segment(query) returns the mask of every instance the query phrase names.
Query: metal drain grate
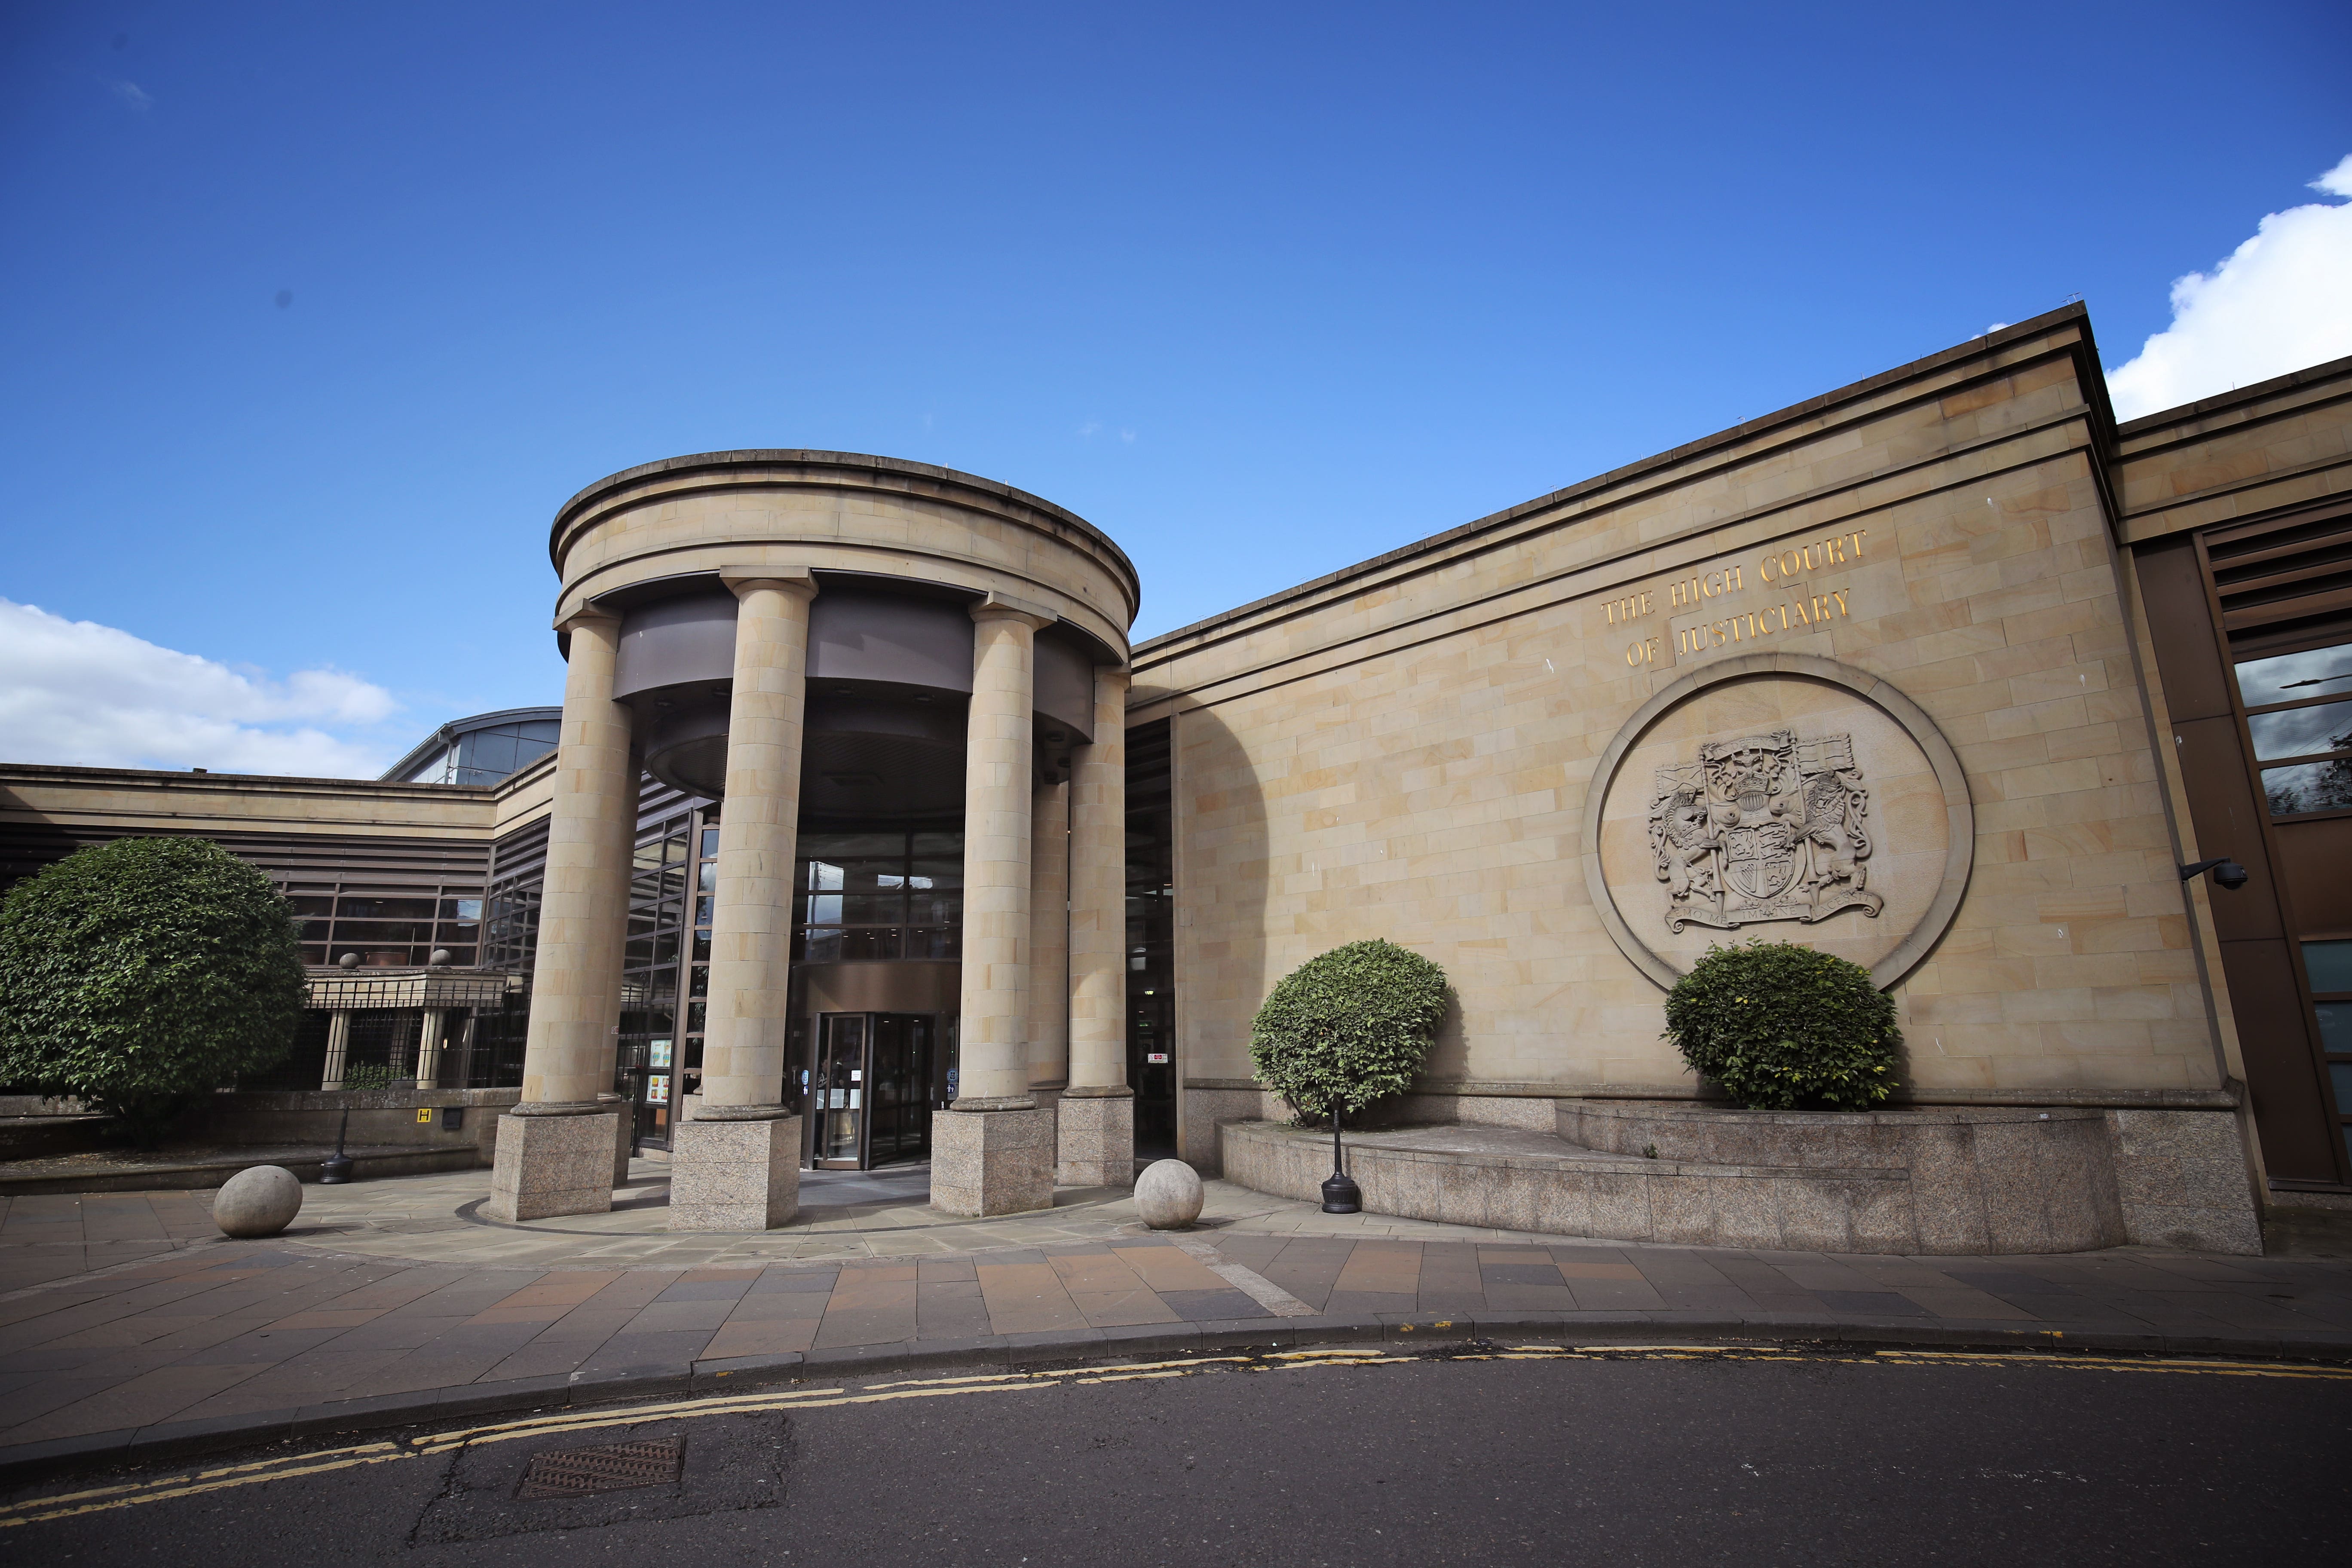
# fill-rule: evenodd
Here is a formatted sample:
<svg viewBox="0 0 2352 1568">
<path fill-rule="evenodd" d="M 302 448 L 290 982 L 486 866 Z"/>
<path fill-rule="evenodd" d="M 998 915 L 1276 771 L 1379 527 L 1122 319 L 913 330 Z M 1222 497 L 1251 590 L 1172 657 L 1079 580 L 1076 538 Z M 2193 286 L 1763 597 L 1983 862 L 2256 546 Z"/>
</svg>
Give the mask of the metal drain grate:
<svg viewBox="0 0 2352 1568">
<path fill-rule="evenodd" d="M 558 1499 L 665 1484 L 677 1480 L 682 1469 L 684 1444 L 682 1437 L 608 1445 L 542 1453 L 532 1458 L 517 1495 L 521 1500 Z"/>
</svg>

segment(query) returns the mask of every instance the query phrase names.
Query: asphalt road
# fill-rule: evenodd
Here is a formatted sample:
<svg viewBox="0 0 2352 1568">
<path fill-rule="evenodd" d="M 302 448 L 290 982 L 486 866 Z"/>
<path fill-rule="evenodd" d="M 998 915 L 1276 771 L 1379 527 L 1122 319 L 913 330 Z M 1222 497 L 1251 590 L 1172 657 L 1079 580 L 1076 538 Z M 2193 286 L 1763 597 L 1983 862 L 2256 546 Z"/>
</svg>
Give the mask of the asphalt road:
<svg viewBox="0 0 2352 1568">
<path fill-rule="evenodd" d="M 675 1407 L 484 1418 L 468 1428 L 375 1434 L 138 1469 L 53 1476 L 11 1491 L 0 1517 L 0 1562 L 220 1568 L 371 1564 L 789 1564 L 845 1568 L 915 1563 L 1061 1564 L 1686 1563 L 2317 1563 L 2352 1560 L 2352 1376 L 2340 1372 L 2011 1357 L 1906 1357 L 1829 1355 L 1416 1360 L 1367 1363 L 1206 1363 L 1112 1375 L 1089 1371 L 961 1380 L 932 1372 L 761 1391 Z M 656 1471 L 681 1452 L 678 1480 L 539 1500 L 517 1493 L 561 1451 L 617 1445 Z"/>
</svg>

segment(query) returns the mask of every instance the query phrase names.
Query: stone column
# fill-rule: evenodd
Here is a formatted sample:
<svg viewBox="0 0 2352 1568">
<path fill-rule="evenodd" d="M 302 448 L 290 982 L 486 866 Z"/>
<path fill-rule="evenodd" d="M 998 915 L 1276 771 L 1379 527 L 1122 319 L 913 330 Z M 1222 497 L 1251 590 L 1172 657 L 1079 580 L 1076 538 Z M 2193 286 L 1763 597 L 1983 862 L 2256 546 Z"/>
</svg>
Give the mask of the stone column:
<svg viewBox="0 0 2352 1568">
<path fill-rule="evenodd" d="M 1028 993 L 1027 1082 L 1032 1094 L 1060 1090 L 1069 1080 L 1067 1016 L 1067 941 L 1069 847 L 1069 784 L 1040 780 L 1033 794 Z"/>
<path fill-rule="evenodd" d="M 428 1008 L 424 1011 L 415 1078 L 418 1089 L 429 1089 L 436 1087 L 446 1016 L 444 1010 Z"/>
<path fill-rule="evenodd" d="M 352 1015 L 350 1011 L 339 1009 L 331 1013 L 325 1061 L 322 1072 L 321 1091 L 336 1091 L 341 1089 L 346 1067 Z"/>
<path fill-rule="evenodd" d="M 1126 835 L 1124 727 L 1129 672 L 1099 667 L 1095 679 L 1093 742 L 1076 753 L 1072 782 L 1069 936 L 1069 1083 L 1060 1104 L 1056 1181 L 1072 1185 L 1131 1185 L 1135 1175 L 1132 1089 L 1127 1080 Z"/>
<path fill-rule="evenodd" d="M 502 1222 L 610 1210 L 617 1124 L 612 1094 L 639 771 L 631 748 L 631 712 L 613 697 L 620 620 L 614 615 L 591 609 L 560 624 L 571 639 L 525 1055 L 521 1101 L 501 1117 L 488 1215 Z"/>
<path fill-rule="evenodd" d="M 789 1224 L 797 1212 L 801 1120 L 783 1103 L 796 832 L 803 728 L 809 605 L 817 589 L 806 569 L 760 568 L 721 572 L 739 598 L 724 797 L 714 896 L 712 946 L 700 1097 L 692 1121 L 673 1126 L 669 1229 L 700 1231 L 758 1230 Z"/>
<path fill-rule="evenodd" d="M 973 688 L 968 720 L 959 1084 L 958 1100 L 933 1119 L 932 1203 L 945 1213 L 973 1217 L 1050 1207 L 1054 1159 L 1053 1111 L 1039 1108 L 1029 1094 L 1025 1045 L 1030 914 L 1034 633 L 1054 617 L 992 593 L 971 611 L 975 623 Z"/>
</svg>

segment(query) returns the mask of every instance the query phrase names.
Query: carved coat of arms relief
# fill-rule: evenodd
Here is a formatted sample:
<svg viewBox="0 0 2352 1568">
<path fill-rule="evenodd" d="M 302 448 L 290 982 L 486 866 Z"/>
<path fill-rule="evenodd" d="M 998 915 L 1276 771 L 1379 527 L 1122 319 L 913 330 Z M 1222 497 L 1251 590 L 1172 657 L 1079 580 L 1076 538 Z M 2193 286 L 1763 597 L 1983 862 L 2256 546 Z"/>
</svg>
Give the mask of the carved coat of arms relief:
<svg viewBox="0 0 2352 1568">
<path fill-rule="evenodd" d="M 1697 762 L 1659 767 L 1648 824 L 1657 879 L 1668 888 L 1667 925 L 1677 935 L 1692 923 L 1727 930 L 1750 922 L 1795 920 L 1812 923 L 1850 908 L 1877 917 L 1885 900 L 1865 884 L 1873 844 L 1866 825 L 1868 793 L 1853 760 L 1850 734 L 1801 742 L 1788 730 L 1701 745 Z"/>
</svg>

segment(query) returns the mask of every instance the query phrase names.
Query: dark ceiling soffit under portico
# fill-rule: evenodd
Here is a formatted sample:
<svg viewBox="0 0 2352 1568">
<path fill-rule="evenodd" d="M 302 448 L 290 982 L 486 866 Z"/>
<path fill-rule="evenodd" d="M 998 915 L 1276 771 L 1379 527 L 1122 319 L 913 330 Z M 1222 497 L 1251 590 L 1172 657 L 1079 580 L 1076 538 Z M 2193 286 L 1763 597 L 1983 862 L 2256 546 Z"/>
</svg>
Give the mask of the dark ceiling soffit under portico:
<svg viewBox="0 0 2352 1568">
<path fill-rule="evenodd" d="M 881 456 L 807 449 L 743 449 L 682 456 L 641 465 L 610 475 L 580 490 L 560 507 L 551 526 L 550 556 L 561 575 L 562 547 L 568 527 L 593 506 L 647 479 L 701 471 L 716 473 L 765 467 L 852 469 L 895 482 L 879 488 L 910 488 L 910 481 L 922 481 L 968 492 L 981 500 L 982 510 L 1019 521 L 1027 521 L 1006 512 L 1004 503 L 1027 510 L 1068 529 L 1106 556 L 1125 587 L 1130 623 L 1139 603 L 1139 574 L 1122 549 L 1102 530 L 1057 504 L 1000 482 L 954 469 Z M 772 481 L 780 485 L 821 485 L 823 480 L 779 474 Z"/>
<path fill-rule="evenodd" d="M 587 607 L 620 615 L 643 605 L 723 586 L 719 572 L 687 572 L 633 583 L 588 599 Z M 837 582 L 844 587 L 867 588 L 969 605 L 986 596 L 970 588 L 892 574 L 826 568 L 814 572 L 821 592 L 827 582 Z M 1092 664 L 1124 668 L 1125 658 L 1079 623 L 1065 617 L 1057 620 L 1053 632 L 1076 642 Z M 556 632 L 559 654 L 569 661 L 569 633 Z"/>
<path fill-rule="evenodd" d="M 1571 501 L 1626 484 L 1715 450 L 1734 447 L 1771 430 L 1935 373 L 1953 364 L 2070 324 L 2079 328 L 2078 340 L 2056 351 L 2075 359 L 2085 397 L 2090 402 L 2099 481 L 2104 487 L 2115 426 L 2085 306 L 2075 302 L 1860 381 L 1442 531 L 1389 552 L 1138 643 L 1134 648 L 1139 666 L 1155 656 L 1171 653 L 1181 640 L 1202 638 L 1226 626 L 1488 533 L 1496 531 Z M 1654 548 L 1659 541 L 1647 541 L 1642 549 Z"/>
</svg>

